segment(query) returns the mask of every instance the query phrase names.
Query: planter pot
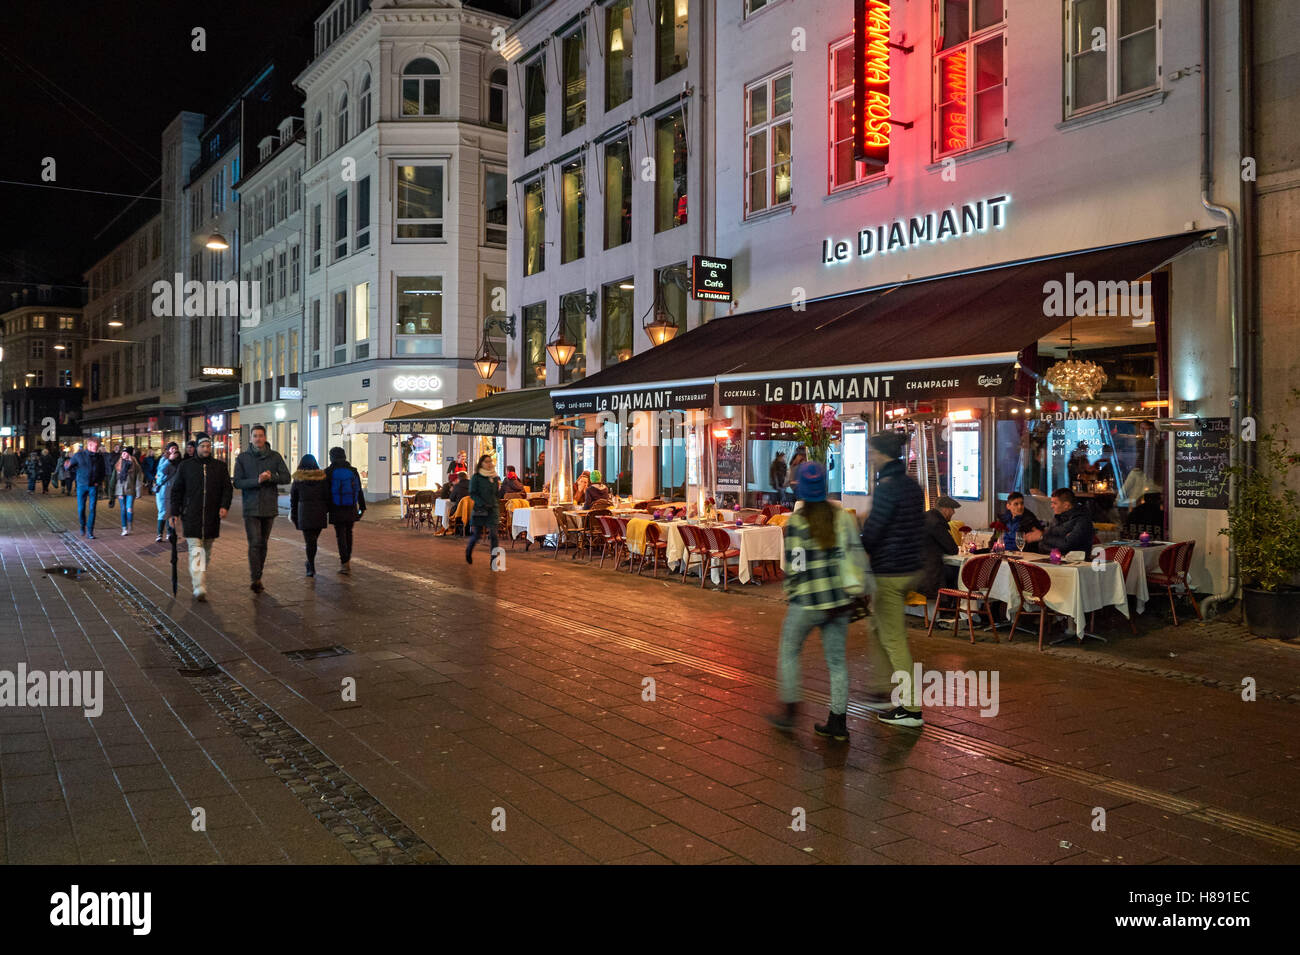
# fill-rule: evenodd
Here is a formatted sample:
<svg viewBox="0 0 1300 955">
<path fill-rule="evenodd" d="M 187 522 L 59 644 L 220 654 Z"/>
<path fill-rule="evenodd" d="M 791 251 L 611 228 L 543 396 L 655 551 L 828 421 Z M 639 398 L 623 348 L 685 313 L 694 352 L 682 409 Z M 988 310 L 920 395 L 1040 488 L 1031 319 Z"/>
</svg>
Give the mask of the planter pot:
<svg viewBox="0 0 1300 955">
<path fill-rule="evenodd" d="M 1291 640 L 1300 637 L 1300 589 L 1284 588 L 1271 592 L 1248 588 L 1243 588 L 1243 607 L 1247 625 L 1251 633 L 1256 636 Z"/>
</svg>

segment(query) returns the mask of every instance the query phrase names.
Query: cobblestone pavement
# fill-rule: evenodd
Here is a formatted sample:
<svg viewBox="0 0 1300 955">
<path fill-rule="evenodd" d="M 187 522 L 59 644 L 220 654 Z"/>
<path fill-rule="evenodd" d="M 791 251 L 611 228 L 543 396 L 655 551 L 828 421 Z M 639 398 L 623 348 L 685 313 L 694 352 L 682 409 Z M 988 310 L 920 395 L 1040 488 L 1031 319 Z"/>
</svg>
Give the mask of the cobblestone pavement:
<svg viewBox="0 0 1300 955">
<path fill-rule="evenodd" d="M 855 704 L 850 709 L 851 746 L 813 736 L 810 723 L 825 716 L 828 686 L 817 640 L 805 649 L 806 701 L 794 736 L 775 734 L 764 720 L 774 697 L 774 648 L 784 608 L 777 585 L 736 587 L 726 594 L 672 577 L 651 579 L 515 546 L 504 573 L 490 573 L 485 548 L 466 566 L 462 542 L 399 526 L 394 509 L 376 505 L 358 527 L 352 575 L 338 576 L 331 532 L 324 532 L 316 579 L 303 578 L 303 542 L 286 519 L 277 520 L 261 596 L 250 593 L 238 506 L 214 549 L 208 604 L 192 602 L 182 554 L 179 597 L 170 594 L 169 548 L 153 542 L 152 498 L 140 503 L 135 534 L 117 537 L 117 513 L 100 507 L 98 541 L 52 531 L 77 527 L 71 499 L 12 491 L 0 500 L 0 669 L 103 669 L 103 715 L 88 720 L 79 708 L 0 707 L 0 862 L 895 863 L 1300 863 L 1300 805 L 1294 723 L 1300 712 L 1300 647 L 1252 639 L 1231 622 L 1167 624 L 1155 606 L 1139 619 L 1137 638 L 1116 618 L 1097 621 L 1111 641 L 1037 651 L 1034 639 L 969 644 L 965 634 L 912 632 L 913 654 L 928 669 L 998 671 L 999 712 L 981 717 L 978 706 L 928 707 L 922 732 L 885 727 Z M 865 685 L 865 626 L 855 623 L 849 641 L 853 695 Z M 79 578 L 44 573 L 54 565 L 81 565 Z M 1241 699 L 1244 678 L 1256 682 L 1256 702 Z M 339 645 L 342 654 L 285 654 Z"/>
</svg>

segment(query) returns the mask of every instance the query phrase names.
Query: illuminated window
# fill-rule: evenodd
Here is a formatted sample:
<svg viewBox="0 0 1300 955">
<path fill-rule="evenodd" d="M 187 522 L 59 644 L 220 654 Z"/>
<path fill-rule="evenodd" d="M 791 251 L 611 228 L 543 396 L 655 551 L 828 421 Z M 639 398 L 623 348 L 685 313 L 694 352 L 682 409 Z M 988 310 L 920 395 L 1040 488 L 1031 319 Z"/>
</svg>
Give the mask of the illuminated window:
<svg viewBox="0 0 1300 955">
<path fill-rule="evenodd" d="M 788 204 L 791 198 L 792 73 L 787 71 L 751 85 L 745 90 L 746 133 L 746 214 L 751 215 Z"/>
<path fill-rule="evenodd" d="M 883 169 L 854 159 L 854 77 L 853 73 L 854 37 L 850 36 L 831 45 L 829 52 L 829 68 L 830 136 L 828 182 L 831 191 L 854 185 L 883 174 Z"/>
<path fill-rule="evenodd" d="M 420 58 L 411 62 L 403 71 L 402 88 L 402 114 L 407 117 L 436 116 L 440 114 L 440 72 L 438 66 L 430 58 Z"/>
<path fill-rule="evenodd" d="M 938 43 L 940 52 L 936 56 L 933 137 L 934 157 L 958 153 L 1002 140 L 1005 136 L 1005 19 L 1004 0 L 943 0 L 939 6 Z"/>
<path fill-rule="evenodd" d="M 661 232 L 687 223 L 687 165 L 688 151 L 686 141 L 685 109 L 681 109 L 657 120 L 655 124 L 655 167 L 656 171 L 655 232 Z"/>
<path fill-rule="evenodd" d="M 545 267 L 545 196 L 544 179 L 539 177 L 525 187 L 524 240 L 524 275 L 532 275 L 543 271 Z"/>
<path fill-rule="evenodd" d="M 605 13 L 605 52 L 606 110 L 612 109 L 631 99 L 633 87 L 633 15 L 632 0 L 615 0 L 607 6 Z"/>
<path fill-rule="evenodd" d="M 689 0 L 655 0 L 656 83 L 686 68 L 688 59 L 688 16 Z"/>
<path fill-rule="evenodd" d="M 525 150 L 526 155 L 544 147 L 546 139 L 546 95 L 545 56 L 540 56 L 524 66 L 524 102 L 526 127 Z"/>
<path fill-rule="evenodd" d="M 561 262 L 566 263 L 583 257 L 585 253 L 585 219 L 586 215 L 584 182 L 585 172 L 583 160 L 565 164 L 561 171 L 562 190 L 561 213 Z"/>
<path fill-rule="evenodd" d="M 505 246 L 507 237 L 507 212 L 508 180 L 506 170 L 500 167 L 484 167 L 484 220 L 485 224 L 484 241 L 487 245 Z"/>
<path fill-rule="evenodd" d="M 604 285 L 602 289 L 602 368 L 630 359 L 633 353 L 634 293 L 632 277 Z"/>
<path fill-rule="evenodd" d="M 1145 94 L 1159 87 L 1159 25 L 1161 21 L 1158 0 L 1069 0 L 1066 12 L 1066 116 L 1074 115 L 1112 104 L 1132 96 Z"/>
<path fill-rule="evenodd" d="M 632 167 L 629 137 L 606 143 L 604 162 L 605 248 L 610 249 L 630 242 L 632 235 Z"/>
<path fill-rule="evenodd" d="M 586 62 L 586 35 L 585 28 L 579 28 L 562 39 L 563 91 L 563 109 L 562 132 L 567 133 L 577 128 L 585 123 L 587 81 Z"/>
<path fill-rule="evenodd" d="M 523 385 L 546 381 L 547 357 L 546 347 L 547 337 L 545 302 L 523 307 L 523 344 L 524 354 Z"/>
<path fill-rule="evenodd" d="M 443 238 L 445 163 L 429 163 L 416 165 L 398 165 L 396 169 L 397 195 L 396 236 L 397 240 L 423 240 Z"/>
<path fill-rule="evenodd" d="M 400 355 L 407 354 L 441 354 L 442 316 L 442 298 L 443 284 L 441 276 L 398 276 L 396 280 L 396 353 Z"/>
</svg>

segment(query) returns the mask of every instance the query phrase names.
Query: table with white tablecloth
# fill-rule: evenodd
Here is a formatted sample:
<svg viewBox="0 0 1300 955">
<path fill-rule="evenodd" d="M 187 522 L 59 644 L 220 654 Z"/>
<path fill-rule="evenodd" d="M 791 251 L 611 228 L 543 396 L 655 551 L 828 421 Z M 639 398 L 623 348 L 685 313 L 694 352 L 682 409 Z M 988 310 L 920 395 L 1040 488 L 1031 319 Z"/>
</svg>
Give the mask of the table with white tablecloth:
<svg viewBox="0 0 1300 955">
<path fill-rule="evenodd" d="M 1129 616 L 1127 585 L 1116 563 L 1095 564 L 1089 561 L 1054 564 L 1044 558 L 1033 561 L 1047 573 L 1051 581 L 1051 586 L 1044 599 L 1050 609 L 1073 619 L 1077 634 L 1086 632 L 1087 615 L 1091 612 L 1112 605 L 1125 616 Z M 1007 603 L 1008 613 L 1013 614 L 1020 605 L 1019 594 L 1008 562 L 1003 562 L 989 592 L 990 599 Z"/>
<path fill-rule="evenodd" d="M 783 556 L 784 538 L 782 527 L 767 525 L 746 525 L 742 527 L 723 527 L 730 539 L 730 546 L 739 550 L 737 578 L 743 585 L 752 581 L 751 563 L 757 561 L 781 561 Z M 678 565 L 686 547 L 678 529 L 683 522 L 678 521 L 665 525 L 661 523 L 662 532 L 666 532 L 668 566 L 673 567 Z M 711 576 L 716 583 L 722 579 L 716 566 L 711 570 Z"/>
<path fill-rule="evenodd" d="M 435 526 L 447 524 L 449 511 L 450 501 L 448 498 L 439 498 L 435 500 L 434 507 Z"/>
<path fill-rule="evenodd" d="M 555 515 L 549 508 L 534 507 L 536 508 L 517 508 L 512 512 L 511 523 L 511 539 L 524 535 L 530 541 L 557 533 L 558 527 Z"/>
</svg>

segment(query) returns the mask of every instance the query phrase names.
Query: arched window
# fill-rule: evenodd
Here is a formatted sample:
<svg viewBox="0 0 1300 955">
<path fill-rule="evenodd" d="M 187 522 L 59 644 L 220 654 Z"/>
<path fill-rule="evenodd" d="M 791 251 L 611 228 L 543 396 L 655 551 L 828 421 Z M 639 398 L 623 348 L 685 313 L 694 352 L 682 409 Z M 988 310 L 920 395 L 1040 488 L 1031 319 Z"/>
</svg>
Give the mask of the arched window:
<svg viewBox="0 0 1300 955">
<path fill-rule="evenodd" d="M 489 82 L 488 124 L 505 127 L 507 122 L 507 79 L 508 75 L 506 69 L 502 68 L 491 71 Z"/>
<path fill-rule="evenodd" d="M 312 132 L 312 151 L 313 161 L 318 161 L 322 158 L 323 152 L 323 117 L 321 112 L 317 111 L 314 117 Z"/>
<path fill-rule="evenodd" d="M 345 89 L 339 96 L 336 114 L 336 138 L 335 147 L 340 147 L 348 141 L 349 135 L 348 110 L 348 97 Z"/>
<path fill-rule="evenodd" d="M 363 78 L 359 89 L 358 110 L 358 123 L 357 128 L 358 132 L 367 128 L 371 123 L 371 76 L 367 73 Z"/>
<path fill-rule="evenodd" d="M 439 70 L 436 64 L 429 58 L 418 58 L 410 63 L 403 72 L 402 89 L 402 112 L 404 116 L 435 116 L 440 114 L 440 87 Z"/>
</svg>

